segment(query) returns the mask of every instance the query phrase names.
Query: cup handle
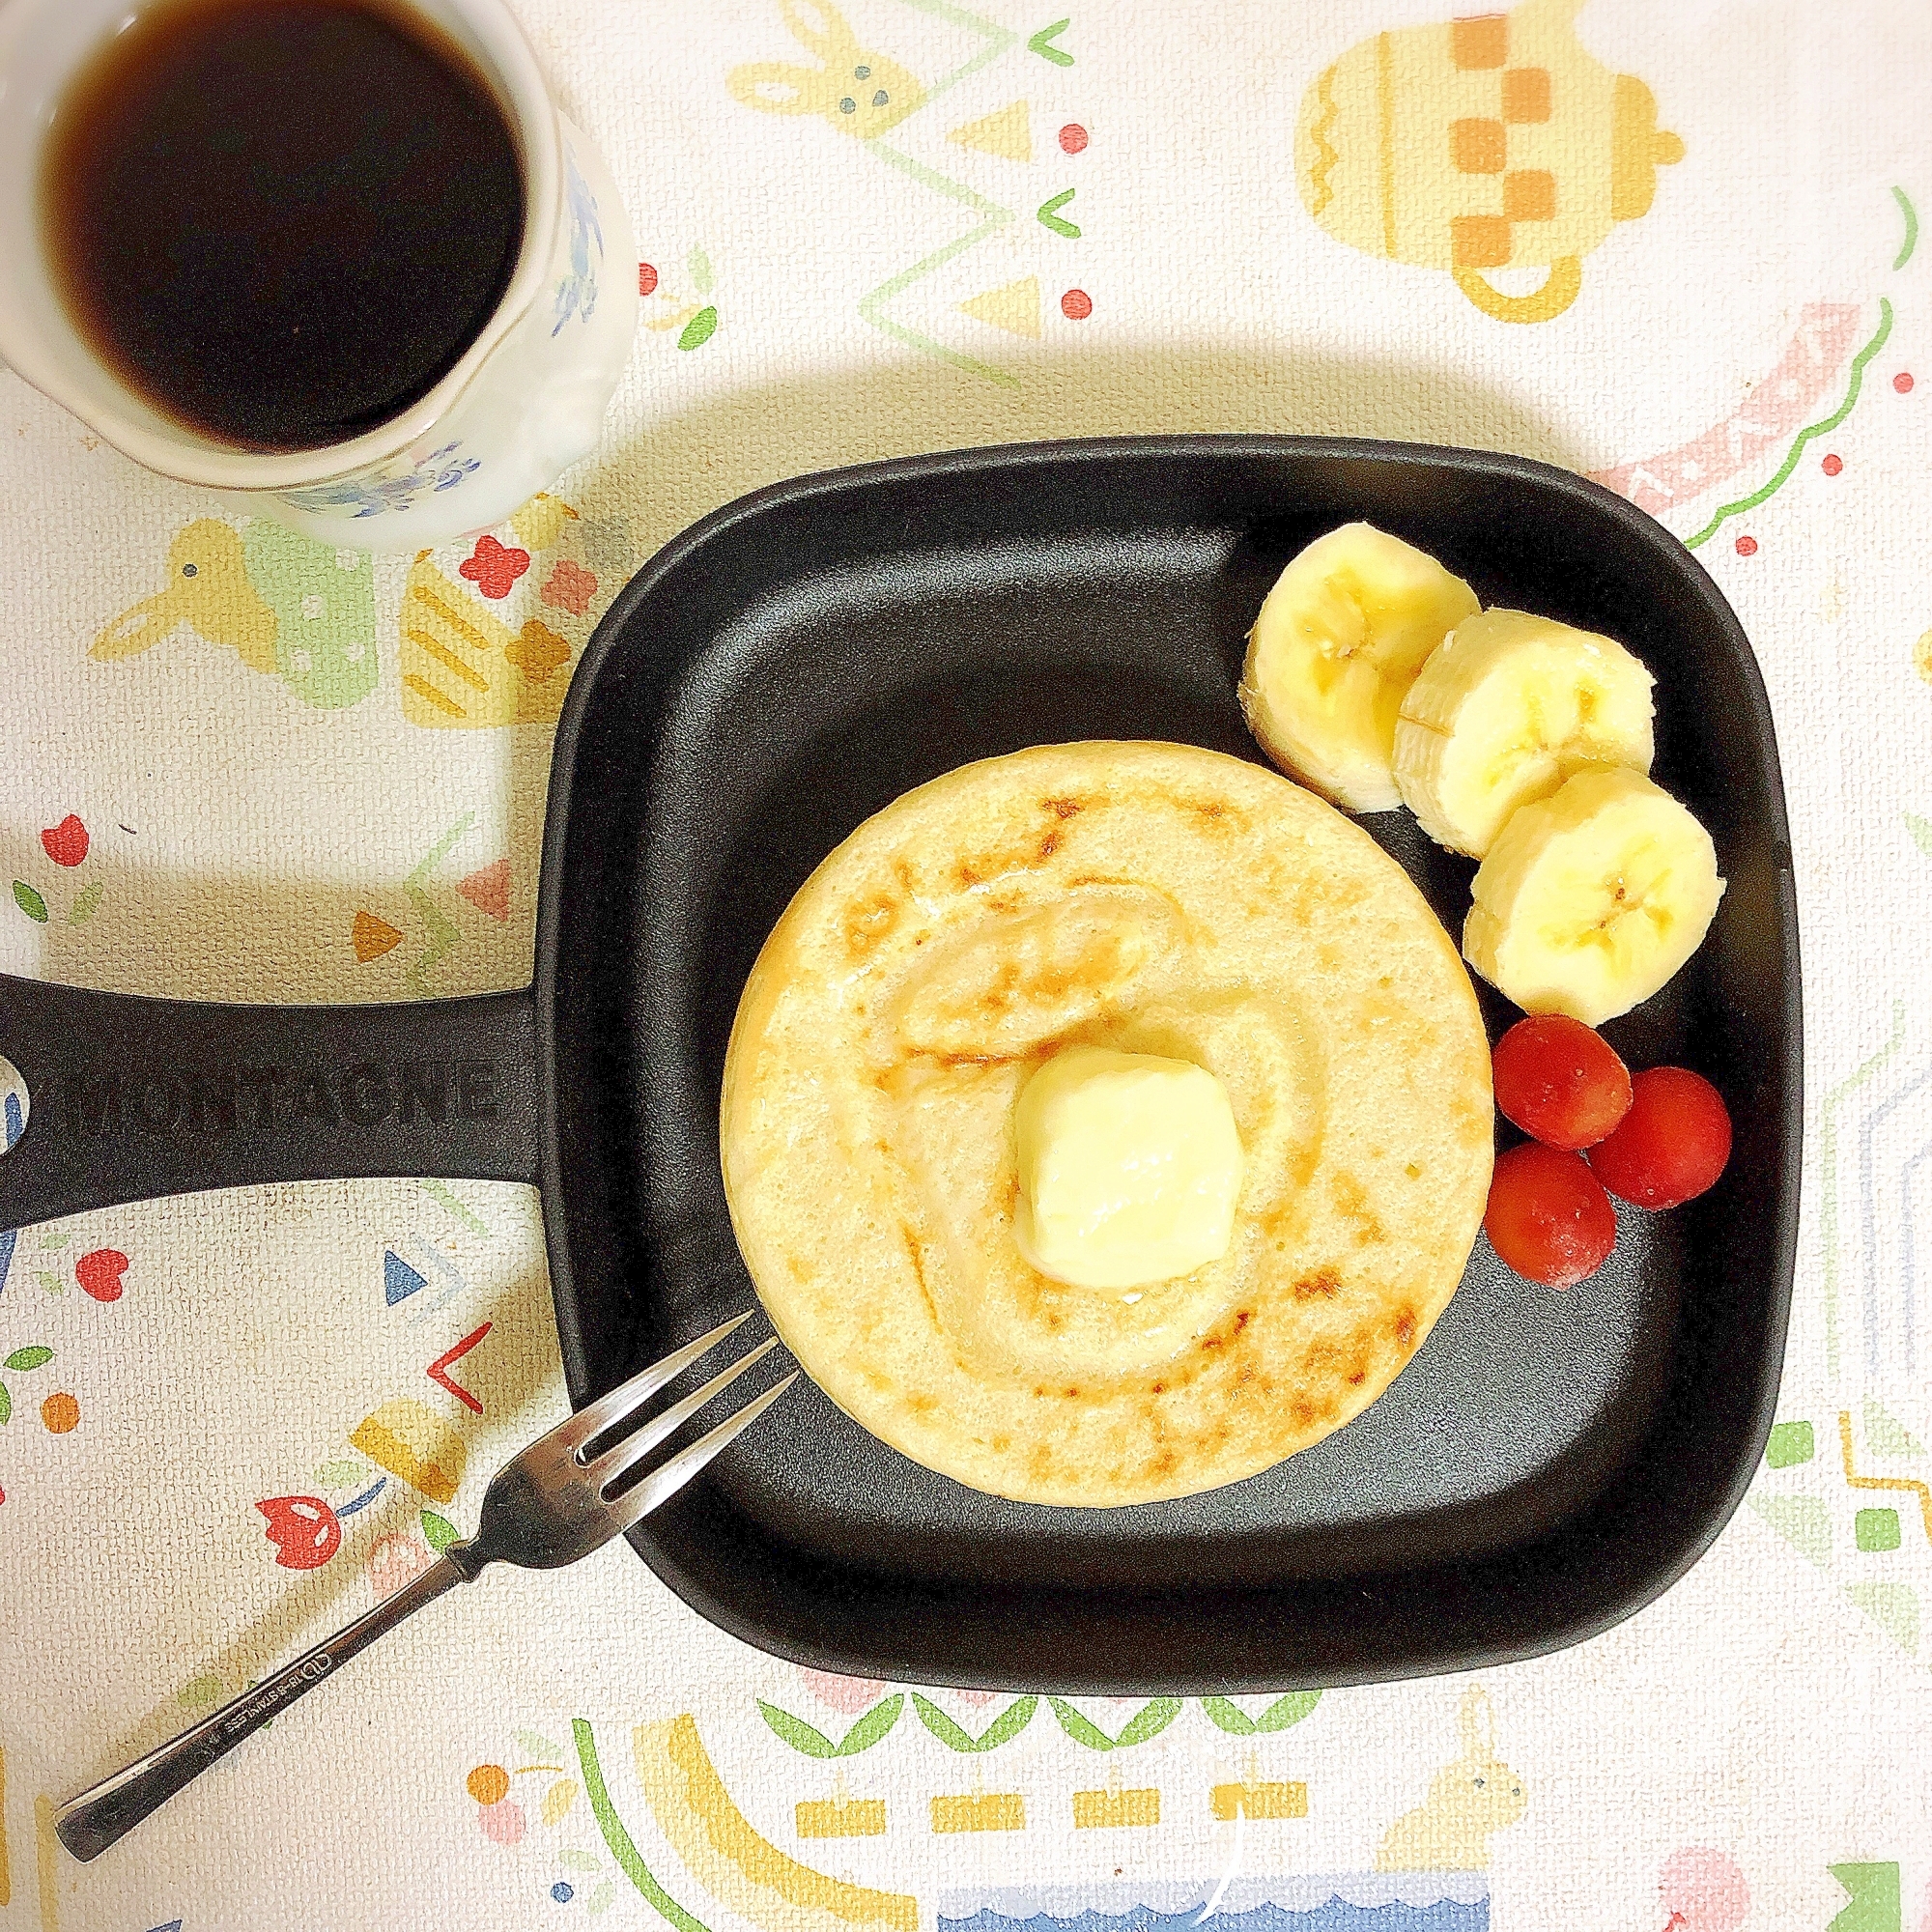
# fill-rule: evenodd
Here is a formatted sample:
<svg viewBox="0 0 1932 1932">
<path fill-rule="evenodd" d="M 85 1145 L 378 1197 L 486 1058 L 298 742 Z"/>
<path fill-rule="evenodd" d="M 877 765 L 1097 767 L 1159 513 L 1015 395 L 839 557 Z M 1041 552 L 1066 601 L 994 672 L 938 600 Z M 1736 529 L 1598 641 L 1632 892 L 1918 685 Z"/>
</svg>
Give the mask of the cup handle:
<svg viewBox="0 0 1932 1932">
<path fill-rule="evenodd" d="M 1575 300 L 1581 288 L 1581 264 L 1577 255 L 1566 255 L 1549 264 L 1544 285 L 1527 296 L 1509 296 L 1492 286 L 1479 270 L 1458 268 L 1453 271 L 1458 287 L 1469 301 L 1485 313 L 1500 321 L 1524 324 L 1548 321 L 1564 312 Z"/>
</svg>

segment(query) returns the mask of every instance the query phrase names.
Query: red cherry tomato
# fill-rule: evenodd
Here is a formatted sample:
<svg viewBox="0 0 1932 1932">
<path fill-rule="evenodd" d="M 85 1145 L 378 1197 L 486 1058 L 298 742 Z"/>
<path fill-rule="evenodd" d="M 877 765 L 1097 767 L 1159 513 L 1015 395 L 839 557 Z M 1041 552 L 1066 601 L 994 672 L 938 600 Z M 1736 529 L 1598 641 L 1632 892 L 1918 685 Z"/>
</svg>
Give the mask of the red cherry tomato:
<svg viewBox="0 0 1932 1932">
<path fill-rule="evenodd" d="M 1493 1052 L 1495 1103 L 1507 1120 L 1547 1146 L 1573 1151 L 1592 1146 L 1611 1132 L 1631 1108 L 1633 1088 L 1629 1071 L 1614 1050 L 1592 1028 L 1565 1015 L 1542 1015 L 1521 1020 L 1505 1034 Z"/>
<path fill-rule="evenodd" d="M 1621 1198 L 1650 1209 L 1669 1208 L 1707 1191 L 1722 1174 L 1732 1148 L 1732 1125 L 1724 1102 L 1711 1083 L 1689 1069 L 1664 1065 L 1636 1074 L 1631 1109 L 1619 1126 L 1590 1152 L 1590 1165 L 1605 1186 Z"/>
<path fill-rule="evenodd" d="M 1484 1225 L 1495 1251 L 1510 1267 L 1529 1281 L 1555 1288 L 1571 1288 L 1593 1274 L 1613 1250 L 1616 1233 L 1615 1212 L 1596 1177 L 1577 1154 L 1530 1142 L 1505 1151 L 1496 1161 Z"/>
</svg>

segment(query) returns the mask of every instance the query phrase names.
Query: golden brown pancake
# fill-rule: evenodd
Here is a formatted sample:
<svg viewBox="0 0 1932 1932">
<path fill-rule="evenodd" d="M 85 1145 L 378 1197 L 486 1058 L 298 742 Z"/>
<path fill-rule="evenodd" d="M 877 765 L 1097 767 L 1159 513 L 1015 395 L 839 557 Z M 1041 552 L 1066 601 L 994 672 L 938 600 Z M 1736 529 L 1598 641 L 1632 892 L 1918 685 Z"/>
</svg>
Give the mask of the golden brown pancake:
<svg viewBox="0 0 1932 1932">
<path fill-rule="evenodd" d="M 860 827 L 805 883 L 764 947 L 743 994 L 724 1073 L 722 1155 L 734 1230 L 771 1321 L 809 1375 L 856 1421 L 917 1462 L 975 1488 L 1030 1502 L 1109 1506 L 1186 1494 L 1252 1475 L 1343 1426 L 1388 1387 L 1456 1290 L 1485 1207 L 1492 1149 L 1489 1051 L 1471 987 L 1454 946 L 1405 872 L 1345 815 L 1269 770 L 1195 747 L 1104 742 L 1038 748 L 963 767 L 903 796 Z M 1014 1100 L 1027 1078 L 1053 1051 L 1079 1042 L 1193 1061 L 1225 1083 L 1246 1157 L 1232 1246 L 1219 1262 L 1140 1291 L 1077 1289 L 1036 1272 L 1014 1245 Z"/>
</svg>

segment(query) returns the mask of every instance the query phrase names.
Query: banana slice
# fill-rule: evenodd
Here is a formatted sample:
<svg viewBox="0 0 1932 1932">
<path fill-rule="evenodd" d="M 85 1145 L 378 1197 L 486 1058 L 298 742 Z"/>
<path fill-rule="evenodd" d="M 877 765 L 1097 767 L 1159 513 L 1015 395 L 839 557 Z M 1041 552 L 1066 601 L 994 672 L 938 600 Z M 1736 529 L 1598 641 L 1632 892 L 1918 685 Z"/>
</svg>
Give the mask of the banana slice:
<svg viewBox="0 0 1932 1932">
<path fill-rule="evenodd" d="M 1629 1010 L 1662 987 L 1694 952 L 1711 923 L 1723 890 L 1711 837 L 1689 810 L 1637 771 L 1597 769 L 1573 775 L 1551 797 L 1523 806 L 1512 816 L 1474 876 L 1474 904 L 1464 926 L 1463 952 L 1472 966 L 1513 1002 L 1531 1013 L 1561 1012 L 1594 1027 Z"/>
<path fill-rule="evenodd" d="M 1403 802 L 1391 768 L 1398 711 L 1420 668 L 1452 629 L 1480 609 L 1472 589 L 1421 551 L 1362 522 L 1340 526 L 1310 544 L 1288 565 L 1268 594 L 1253 627 L 1239 695 L 1250 727 L 1270 757 L 1296 779 L 1356 812 L 1392 810 Z"/>
<path fill-rule="evenodd" d="M 1549 796 L 1574 773 L 1588 766 L 1626 766 L 1647 773 L 1653 757 L 1653 677 L 1638 660 L 1613 639 L 1525 612 L 1492 608 L 1467 619 L 1428 659 L 1403 701 L 1394 740 L 1394 776 L 1403 799 L 1431 837 L 1445 847 L 1482 859 L 1519 806 Z"/>
</svg>

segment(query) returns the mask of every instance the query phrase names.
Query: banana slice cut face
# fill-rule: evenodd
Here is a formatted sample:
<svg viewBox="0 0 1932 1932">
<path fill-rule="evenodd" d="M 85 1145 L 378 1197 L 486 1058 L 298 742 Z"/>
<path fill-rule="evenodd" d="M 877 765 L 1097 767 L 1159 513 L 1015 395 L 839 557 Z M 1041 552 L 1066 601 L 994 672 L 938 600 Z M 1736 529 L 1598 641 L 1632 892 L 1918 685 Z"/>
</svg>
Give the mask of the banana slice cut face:
<svg viewBox="0 0 1932 1932">
<path fill-rule="evenodd" d="M 1478 859 L 1486 857 L 1519 807 L 1548 797 L 1577 771 L 1593 766 L 1629 767 L 1647 774 L 1653 757 L 1653 677 L 1638 660 L 1615 640 L 1530 613 L 1494 608 L 1467 618 L 1426 661 L 1402 702 L 1394 742 L 1393 772 L 1403 800 L 1436 842 Z"/>
<path fill-rule="evenodd" d="M 1691 956 L 1710 926 L 1723 890 L 1711 837 L 1687 809 L 1634 769 L 1580 771 L 1548 797 L 1519 808 L 1495 839 L 1474 878 L 1474 904 L 1464 926 L 1463 952 L 1470 964 L 1508 998 L 1530 1013 L 1561 1012 L 1594 1027 L 1630 1010 L 1661 989 Z"/>
<path fill-rule="evenodd" d="M 1393 810 L 1404 801 L 1392 769 L 1398 715 L 1417 672 L 1454 628 L 1477 613 L 1480 605 L 1471 587 L 1423 552 L 1365 523 L 1341 526 L 1309 545 L 1290 563 L 1266 597 L 1251 634 L 1239 696 L 1251 728 L 1268 755 L 1291 775 L 1348 810 L 1364 812 Z"/>
</svg>

